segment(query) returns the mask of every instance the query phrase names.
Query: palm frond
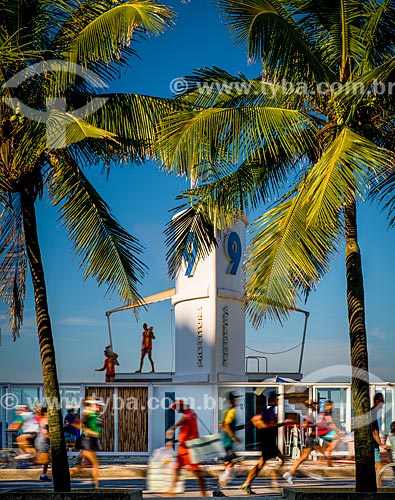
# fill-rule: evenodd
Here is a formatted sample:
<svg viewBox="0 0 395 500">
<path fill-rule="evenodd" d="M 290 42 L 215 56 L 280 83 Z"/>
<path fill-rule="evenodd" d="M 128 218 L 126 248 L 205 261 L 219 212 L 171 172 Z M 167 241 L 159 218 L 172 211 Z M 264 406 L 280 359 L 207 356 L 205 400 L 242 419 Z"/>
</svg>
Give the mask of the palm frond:
<svg viewBox="0 0 395 500">
<path fill-rule="evenodd" d="M 10 72 L 10 68 L 18 68 L 23 64 L 36 60 L 40 53 L 39 51 L 34 49 L 28 44 L 22 45 L 22 46 L 17 43 L 17 33 L 9 34 L 0 24 L 0 60 L 2 63 L 0 67 L 0 86 L 2 87 L 6 83 L 7 79 L 13 76 Z M 3 87 L 2 91 L 4 91 Z"/>
<path fill-rule="evenodd" d="M 219 161 L 218 152 L 229 151 L 228 161 L 237 164 L 257 154 L 264 148 L 268 151 L 273 158 L 280 157 L 279 150 L 286 152 L 288 156 L 296 155 L 312 141 L 311 131 L 315 128 L 309 118 L 298 111 L 257 106 L 244 108 L 214 108 L 196 111 L 182 111 L 168 116 L 161 123 L 159 128 L 157 148 L 159 157 L 168 168 L 173 170 L 176 174 L 187 175 L 191 173 L 194 178 L 199 178 L 202 172 L 202 166 L 206 161 L 213 164 Z"/>
<path fill-rule="evenodd" d="M 105 139 L 116 142 L 114 133 L 108 131 L 94 126 L 80 118 L 76 114 L 53 111 L 50 114 L 46 123 L 47 143 L 47 147 L 53 149 L 63 148 L 71 144 L 74 144 L 87 138 L 100 139 Z"/>
<path fill-rule="evenodd" d="M 316 164 L 310 170 L 305 180 L 306 186 L 306 198 L 309 208 L 307 219 L 309 224 L 329 224 L 338 217 L 339 212 L 347 202 L 353 201 L 356 195 L 362 196 L 368 190 L 370 175 L 380 176 L 392 169 L 393 156 L 390 152 L 378 147 L 377 145 L 347 128 L 344 128 L 339 135 L 327 149 Z"/>
<path fill-rule="evenodd" d="M 9 177 L 7 173 L 9 166 L 12 161 L 10 147 L 10 141 L 4 141 L 0 146 L 0 203 L 6 204 L 8 201 L 8 193 L 12 191 L 11 185 Z"/>
<path fill-rule="evenodd" d="M 247 313 L 254 325 L 258 326 L 264 318 L 280 320 L 287 317 L 292 309 L 295 309 L 302 294 L 306 294 L 315 287 L 324 274 L 329 268 L 331 256 L 337 252 L 341 231 L 341 223 L 334 225 L 309 227 L 307 223 L 308 205 L 306 201 L 306 191 L 302 182 L 290 196 L 282 200 L 250 225 L 251 241 L 248 248 L 245 266 L 246 278 Z"/>
<path fill-rule="evenodd" d="M 354 79 L 347 85 L 342 85 L 336 93 L 337 106 L 351 106 L 355 108 L 365 95 L 370 91 L 379 95 L 385 92 L 386 94 L 391 96 L 394 90 L 394 85 L 392 81 L 392 77 L 395 73 L 395 55 L 382 64 Z M 382 84 L 384 84 L 384 91 L 382 89 Z"/>
<path fill-rule="evenodd" d="M 39 171 L 45 162 L 44 155 L 47 147 L 46 134 L 47 130 L 45 124 L 25 119 L 22 125 L 15 130 L 13 140 L 14 148 L 10 160 L 12 164 L 11 170 L 8 170 L 7 175 L 9 182 L 18 183 L 22 178 L 30 173 L 34 170 Z"/>
<path fill-rule="evenodd" d="M 293 109 L 302 109 L 306 102 L 306 95 L 310 90 L 307 82 L 303 82 L 303 93 L 295 86 L 293 92 L 283 83 L 269 76 L 261 76 L 250 80 L 240 72 L 236 77 L 217 67 L 195 69 L 193 75 L 182 77 L 185 84 L 185 92 L 177 96 L 177 100 L 197 108 L 206 108 L 210 107 L 229 108 L 256 106 L 263 106 Z"/>
<path fill-rule="evenodd" d="M 177 199 L 189 200 L 186 204 L 176 209 L 177 214 L 167 226 L 166 233 L 168 237 L 166 242 L 169 246 L 167 257 L 171 276 L 175 276 L 181 266 L 183 257 L 190 233 L 197 235 L 198 247 L 202 252 L 199 257 L 204 258 L 212 247 L 214 228 L 220 231 L 232 226 L 236 220 L 240 219 L 242 214 L 246 214 L 267 202 L 271 195 L 278 192 L 284 185 L 290 170 L 294 168 L 295 158 L 289 159 L 284 155 L 283 161 L 279 162 L 269 156 L 267 150 L 260 153 L 266 159 L 262 161 L 252 158 L 240 165 L 236 171 L 223 175 L 222 167 L 218 173 L 215 169 L 212 177 L 217 177 L 214 181 L 183 192 Z M 201 228 L 197 229 L 200 222 Z"/>
<path fill-rule="evenodd" d="M 387 176 L 383 176 L 376 186 L 370 193 L 370 198 L 374 199 L 378 199 L 379 203 L 383 205 L 383 210 L 388 213 L 389 223 L 389 227 L 395 227 L 395 167 L 392 172 Z"/>
<path fill-rule="evenodd" d="M 66 154 L 58 152 L 57 156 L 51 155 L 52 172 L 50 190 L 55 206 L 60 206 L 61 221 L 66 228 L 76 253 L 81 256 L 81 266 L 84 270 L 84 277 L 94 276 L 100 285 L 107 283 L 107 293 L 116 290 L 121 299 L 126 302 L 141 302 L 142 300 L 137 290 L 137 286 L 144 275 L 146 267 L 137 256 L 142 252 L 142 247 L 134 237 L 127 233 L 111 214 L 109 208 L 78 167 L 70 159 Z"/>
<path fill-rule="evenodd" d="M 280 80 L 284 78 L 290 82 L 297 82 L 312 79 L 317 82 L 330 80 L 330 70 L 321 64 L 321 60 L 298 25 L 293 19 L 291 15 L 283 6 L 283 2 L 276 0 L 249 0 L 241 2 L 237 0 L 217 0 L 217 4 L 237 43 L 248 43 L 248 57 L 253 60 L 262 59 L 264 66 L 264 71 L 270 75 L 276 75 Z"/>
<path fill-rule="evenodd" d="M 279 194 L 286 184 L 290 173 L 298 162 L 298 158 L 283 158 L 282 162 L 270 157 L 266 151 L 261 151 L 260 155 L 264 160 L 251 158 L 242 163 L 236 170 L 224 175 L 220 172 L 214 171 L 216 179 L 183 192 L 178 199 L 188 199 L 194 207 L 205 205 L 205 211 L 209 214 L 212 221 L 225 221 L 224 226 L 229 226 L 232 221 L 227 219 L 229 217 L 233 220 L 236 214 L 249 213 L 266 203 L 271 199 Z"/>
<path fill-rule="evenodd" d="M 153 145 L 156 137 L 156 128 L 162 118 L 180 108 L 181 105 L 170 99 L 152 97 L 143 95 L 118 93 L 116 94 L 104 94 L 101 96 L 105 101 L 96 112 L 87 117 L 86 120 L 96 126 L 113 133 L 117 135 L 117 141 L 121 142 L 123 150 L 131 149 L 141 156 L 147 156 L 154 153 Z"/>
<path fill-rule="evenodd" d="M 22 219 L 22 213 L 20 204 L 19 193 L 7 194 L 1 191 L 1 200 L 0 205 L 1 209 L 0 218 L 1 225 L 0 238 L 0 268 L 2 271 L 0 275 L 0 296 L 9 309 L 10 315 L 10 325 L 14 341 L 19 335 L 20 329 L 22 325 L 24 308 L 26 268 L 27 258 L 24 243 L 24 239 Z"/>
<path fill-rule="evenodd" d="M 129 45 L 133 32 L 138 28 L 146 33 L 158 35 L 172 24 L 173 14 L 169 7 L 146 0 L 138 1 L 118 2 L 109 9 L 107 4 L 101 15 L 95 15 L 92 19 L 78 34 L 71 42 L 68 49 L 63 55 L 73 61 L 78 62 L 85 66 L 94 61 L 102 61 L 106 63 L 120 58 L 120 48 Z"/>
<path fill-rule="evenodd" d="M 392 56 L 394 55 L 395 21 L 395 6 L 392 0 L 365 2 L 364 7 L 366 12 L 365 17 L 365 21 L 358 34 L 361 43 L 364 47 L 362 63 L 363 62 L 362 68 L 363 72 L 367 71 L 382 64 Z"/>
<path fill-rule="evenodd" d="M 207 257 L 216 245 L 214 225 L 203 209 L 203 207 L 190 207 L 185 208 L 186 204 L 182 207 L 178 207 L 177 212 L 172 219 L 167 225 L 165 230 L 166 242 L 168 249 L 166 256 L 169 275 L 174 278 L 182 266 L 185 252 L 188 252 L 188 247 L 191 243 L 191 233 L 196 239 L 195 258 L 196 262 Z"/>
<path fill-rule="evenodd" d="M 361 2 L 357 0 L 334 0 L 329 3 L 322 0 L 291 0 L 293 18 L 306 35 L 310 43 L 320 55 L 322 64 L 330 68 L 335 77 L 343 82 L 353 70 L 355 61 L 361 61 L 366 51 L 366 39 L 362 41 L 361 31 L 368 20 L 370 14 L 367 10 L 367 2 Z"/>
</svg>

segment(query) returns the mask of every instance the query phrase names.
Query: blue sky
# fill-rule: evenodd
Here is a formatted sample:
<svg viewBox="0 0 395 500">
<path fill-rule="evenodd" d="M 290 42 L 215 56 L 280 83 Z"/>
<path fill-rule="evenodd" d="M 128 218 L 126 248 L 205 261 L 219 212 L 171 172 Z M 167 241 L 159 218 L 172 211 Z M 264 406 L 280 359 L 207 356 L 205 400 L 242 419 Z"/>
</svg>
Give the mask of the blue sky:
<svg viewBox="0 0 395 500">
<path fill-rule="evenodd" d="M 105 312 L 122 305 L 116 296 L 106 297 L 93 279 L 84 282 L 65 232 L 57 220 L 57 214 L 45 198 L 38 204 L 39 236 L 42 250 L 55 343 L 59 378 L 61 382 L 91 382 L 104 380 L 103 374 L 93 372 L 103 364 L 103 349 L 108 340 Z M 193 69 L 205 66 L 217 66 L 234 74 L 240 71 L 251 77 L 259 75 L 259 66 L 248 65 L 244 47 L 235 47 L 213 3 L 205 0 L 193 0 L 188 3 L 174 0 L 167 2 L 177 13 L 176 26 L 158 38 L 138 42 L 137 51 L 141 58 L 132 60 L 133 69 L 125 72 L 111 90 L 146 94 L 167 97 L 171 95 L 169 84 L 175 78 L 191 74 Z M 150 269 L 139 291 L 144 296 L 172 287 L 173 283 L 167 275 L 165 257 L 166 251 L 163 230 L 170 217 L 169 210 L 178 205 L 174 197 L 187 186 L 186 180 L 161 173 L 151 163 L 143 165 L 130 165 L 114 168 L 108 181 L 98 170 L 91 169 L 88 174 L 119 220 L 145 247 L 143 259 Z M 394 381 L 393 355 L 395 346 L 395 328 L 393 318 L 393 287 L 395 275 L 392 264 L 394 252 L 395 231 L 387 229 L 385 217 L 375 205 L 363 204 L 359 216 L 359 232 L 364 271 L 366 302 L 366 314 L 371 372 L 383 380 Z M 349 363 L 349 350 L 344 262 L 344 248 L 340 248 L 332 269 L 302 308 L 310 311 L 303 371 L 307 376 L 320 368 Z M 138 369 L 142 325 L 144 321 L 155 326 L 156 338 L 153 354 L 157 371 L 169 371 L 172 366 L 172 332 L 174 327 L 170 302 L 152 305 L 147 312 L 142 311 L 138 322 L 130 311 L 113 315 L 114 348 L 120 355 L 121 371 L 129 372 Z M 5 308 L 0 309 L 0 325 L 2 329 L 2 344 L 0 348 L 0 382 L 41 381 L 41 369 L 36 331 L 33 296 L 29 277 L 24 324 L 20 339 L 12 344 Z M 288 349 L 300 343 L 304 316 L 297 313 L 282 325 L 268 323 L 258 331 L 247 328 L 247 346 L 260 351 L 276 352 Z M 284 354 L 268 356 L 270 371 L 297 371 L 299 353 L 297 349 Z M 255 352 L 247 349 L 247 355 Z"/>
</svg>

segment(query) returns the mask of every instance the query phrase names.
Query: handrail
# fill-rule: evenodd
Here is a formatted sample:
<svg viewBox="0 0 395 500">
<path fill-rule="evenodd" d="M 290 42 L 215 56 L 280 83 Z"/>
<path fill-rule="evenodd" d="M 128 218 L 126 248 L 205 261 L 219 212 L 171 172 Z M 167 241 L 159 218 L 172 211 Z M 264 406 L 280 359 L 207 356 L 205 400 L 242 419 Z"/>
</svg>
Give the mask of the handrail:
<svg viewBox="0 0 395 500">
<path fill-rule="evenodd" d="M 264 359 L 265 361 L 265 365 L 266 369 L 265 371 L 267 374 L 268 370 L 268 358 L 265 356 L 246 356 L 245 358 L 246 362 L 245 371 L 248 372 L 248 363 L 250 359 L 255 359 L 257 362 L 257 372 L 260 373 L 260 359 Z"/>
</svg>

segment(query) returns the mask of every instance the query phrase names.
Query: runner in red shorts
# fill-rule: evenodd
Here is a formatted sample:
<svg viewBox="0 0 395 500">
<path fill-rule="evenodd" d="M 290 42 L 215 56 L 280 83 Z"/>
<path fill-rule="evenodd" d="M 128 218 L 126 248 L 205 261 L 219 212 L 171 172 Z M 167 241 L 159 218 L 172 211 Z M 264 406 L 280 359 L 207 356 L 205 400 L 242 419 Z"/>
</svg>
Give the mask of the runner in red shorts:
<svg viewBox="0 0 395 500">
<path fill-rule="evenodd" d="M 203 497 L 207 496 L 207 493 L 203 475 L 199 464 L 193 464 L 190 457 L 189 450 L 185 443 L 189 440 L 194 439 L 199 437 L 197 417 L 194 411 L 182 400 L 178 400 L 170 406 L 170 409 L 176 410 L 177 412 L 182 413 L 182 417 L 171 427 L 167 430 L 166 435 L 167 439 L 172 439 L 176 428 L 180 427 L 178 438 L 177 461 L 175 468 L 172 486 L 169 493 L 174 493 L 174 489 L 178 479 L 181 468 L 186 468 L 194 473 L 196 477 Z"/>
</svg>

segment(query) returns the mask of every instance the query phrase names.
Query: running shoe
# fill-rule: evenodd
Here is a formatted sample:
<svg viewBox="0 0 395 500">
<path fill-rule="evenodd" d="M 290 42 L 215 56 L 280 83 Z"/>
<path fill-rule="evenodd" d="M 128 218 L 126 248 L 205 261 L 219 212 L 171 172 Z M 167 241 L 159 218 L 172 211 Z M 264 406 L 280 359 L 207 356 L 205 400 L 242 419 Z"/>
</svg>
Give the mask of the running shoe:
<svg viewBox="0 0 395 500">
<path fill-rule="evenodd" d="M 212 492 L 212 497 L 226 497 L 226 496 L 221 490 L 217 489 Z"/>
<path fill-rule="evenodd" d="M 241 484 L 240 489 L 244 491 L 249 495 L 254 495 L 257 493 L 251 489 L 250 486 L 251 485 L 242 485 Z"/>
<path fill-rule="evenodd" d="M 39 479 L 40 479 L 41 482 L 52 482 L 52 479 L 50 478 L 45 474 L 41 474 Z"/>
<path fill-rule="evenodd" d="M 293 484 L 294 482 L 294 476 L 288 472 L 285 472 L 282 477 L 290 484 Z"/>
</svg>

